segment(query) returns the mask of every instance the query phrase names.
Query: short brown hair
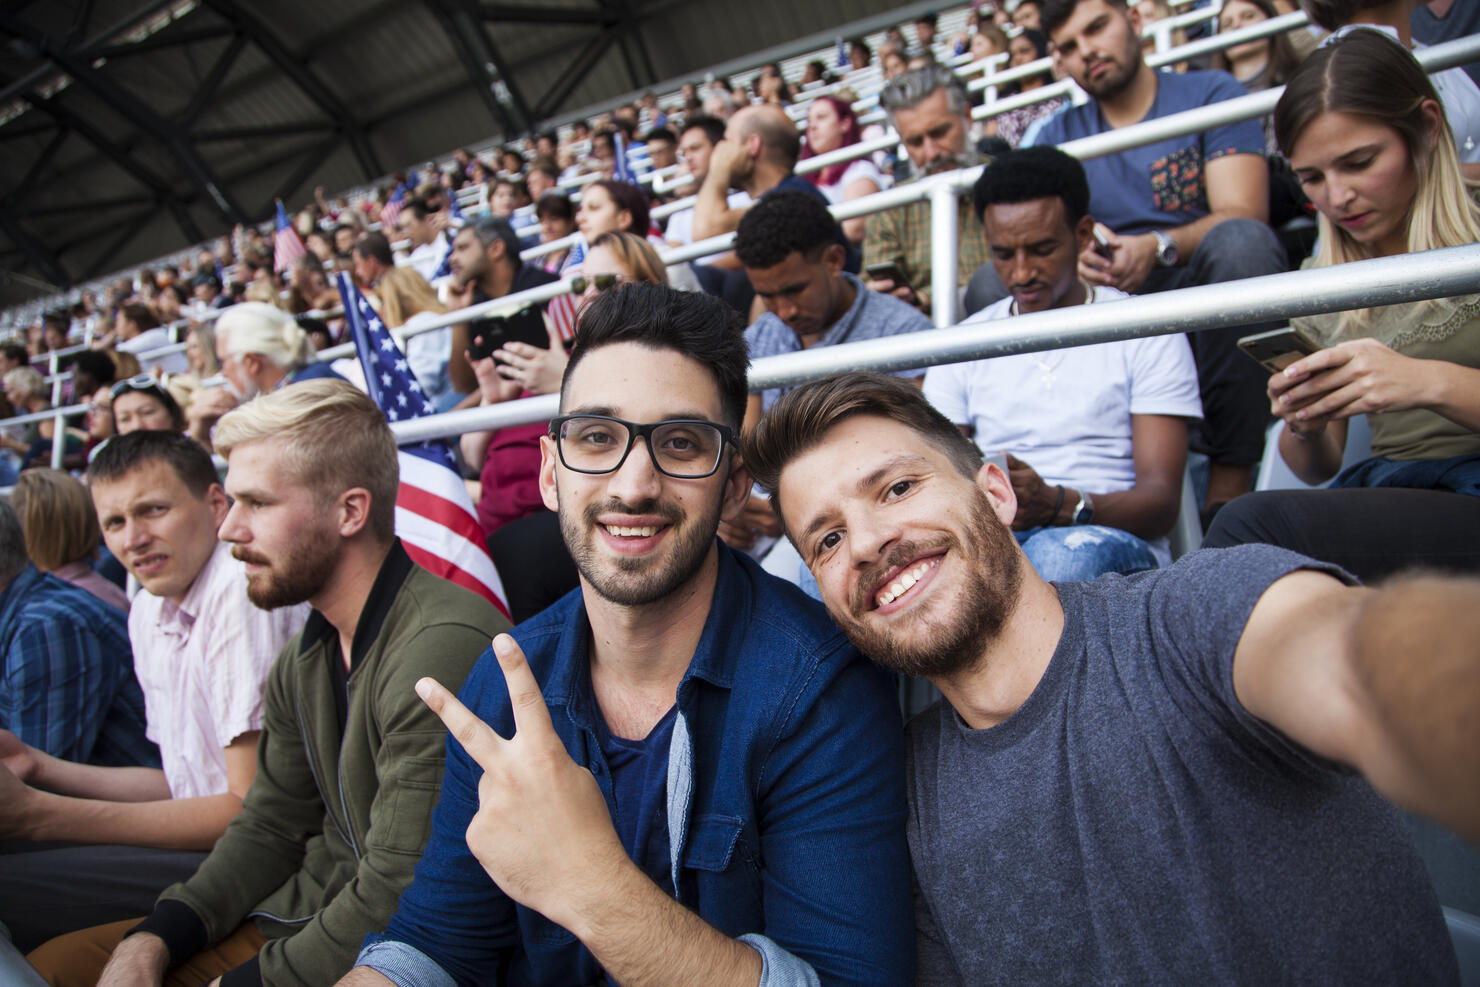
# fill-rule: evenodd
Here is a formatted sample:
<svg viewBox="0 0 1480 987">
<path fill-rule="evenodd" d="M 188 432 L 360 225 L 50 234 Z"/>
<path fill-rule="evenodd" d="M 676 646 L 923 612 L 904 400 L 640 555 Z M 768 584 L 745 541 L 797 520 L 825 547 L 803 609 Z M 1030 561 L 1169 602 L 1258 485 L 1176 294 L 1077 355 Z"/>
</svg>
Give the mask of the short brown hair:
<svg viewBox="0 0 1480 987">
<path fill-rule="evenodd" d="M 861 415 L 873 415 L 903 424 L 941 451 L 964 476 L 974 477 L 984 461 L 977 446 L 926 400 L 919 388 L 899 378 L 872 372 L 854 371 L 811 382 L 786 392 L 743 441 L 743 459 L 753 476 L 771 495 L 771 503 L 784 524 L 778 494 L 780 474 L 786 465 L 818 445 L 826 433 L 846 419 Z"/>
<path fill-rule="evenodd" d="M 54 571 L 73 562 L 92 559 L 96 554 L 100 533 L 95 507 L 85 486 L 66 472 L 45 468 L 33 468 L 20 473 L 10 500 L 23 529 L 27 555 L 43 571 Z"/>
<path fill-rule="evenodd" d="M 342 378 L 318 378 L 297 383 L 247 402 L 221 418 L 212 439 L 217 452 L 228 459 L 234 446 L 275 437 L 285 440 L 282 465 L 288 475 L 330 501 L 349 488 L 364 488 L 372 495 L 368 527 L 376 540 L 388 543 L 394 536 L 394 511 L 399 485 L 398 447 L 382 412 L 372 399 Z"/>
</svg>

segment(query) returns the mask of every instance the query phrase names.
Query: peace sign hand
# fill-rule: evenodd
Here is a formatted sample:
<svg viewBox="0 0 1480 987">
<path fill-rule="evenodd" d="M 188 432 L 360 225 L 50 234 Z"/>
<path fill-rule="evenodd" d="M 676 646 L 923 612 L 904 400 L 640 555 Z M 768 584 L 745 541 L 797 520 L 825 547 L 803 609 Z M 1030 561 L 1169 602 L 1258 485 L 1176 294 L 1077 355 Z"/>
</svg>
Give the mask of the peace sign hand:
<svg viewBox="0 0 1480 987">
<path fill-rule="evenodd" d="M 492 879 L 511 898 L 580 935 L 580 918 L 610 906 L 615 890 L 634 868 L 618 839 L 604 798 L 590 770 L 573 762 L 554 728 L 538 685 L 521 649 L 511 636 L 498 635 L 492 644 L 504 676 L 515 722 L 515 735 L 506 741 L 434 679 L 424 677 L 416 685 L 417 694 L 438 715 L 467 754 L 484 770 L 479 785 L 479 808 L 467 830 L 467 845 Z"/>
</svg>

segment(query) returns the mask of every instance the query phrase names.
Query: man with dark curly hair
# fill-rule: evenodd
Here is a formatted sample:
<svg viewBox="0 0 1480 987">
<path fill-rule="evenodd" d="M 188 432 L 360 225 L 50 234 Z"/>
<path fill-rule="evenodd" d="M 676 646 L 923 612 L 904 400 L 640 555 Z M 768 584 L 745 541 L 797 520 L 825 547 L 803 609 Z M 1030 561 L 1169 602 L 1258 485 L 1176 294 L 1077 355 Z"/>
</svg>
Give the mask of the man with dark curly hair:
<svg viewBox="0 0 1480 987">
<path fill-rule="evenodd" d="M 844 270 L 845 249 L 838 241 L 838 224 L 826 207 L 807 193 L 779 190 L 761 199 L 742 219 L 736 231 L 735 251 L 766 311 L 745 332 L 751 359 L 932 328 L 931 320 L 913 306 L 893 296 L 868 290 L 858 277 Z M 751 549 L 759 536 L 779 537 L 781 532 L 767 498 L 753 495 L 740 519 L 721 525 L 721 534 L 732 546 Z M 747 430 L 783 395 L 785 388 L 770 388 L 750 395 L 745 420 Z M 920 383 L 923 368 L 899 374 Z"/>
</svg>

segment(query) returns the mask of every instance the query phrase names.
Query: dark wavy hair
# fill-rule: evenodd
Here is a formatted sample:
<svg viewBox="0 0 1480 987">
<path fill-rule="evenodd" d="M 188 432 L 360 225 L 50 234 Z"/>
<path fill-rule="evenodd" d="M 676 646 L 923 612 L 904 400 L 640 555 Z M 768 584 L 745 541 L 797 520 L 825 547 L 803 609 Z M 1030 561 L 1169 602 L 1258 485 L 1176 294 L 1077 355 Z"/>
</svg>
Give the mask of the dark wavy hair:
<svg viewBox="0 0 1480 987">
<path fill-rule="evenodd" d="M 566 389 L 577 366 L 589 354 L 607 345 L 630 342 L 654 349 L 672 350 L 706 367 L 716 380 L 726 424 L 738 429 L 744 418 L 748 394 L 747 377 L 748 353 L 744 335 L 745 323 L 737 311 L 718 297 L 639 282 L 631 282 L 598 295 L 581 313 L 571 356 L 561 384 L 561 409 L 566 408 Z"/>
<path fill-rule="evenodd" d="M 781 263 L 795 250 L 812 260 L 824 248 L 838 241 L 838 225 L 827 208 L 813 194 L 798 190 L 774 192 L 764 196 L 744 214 L 737 228 L 734 245 L 738 259 L 746 268 L 769 268 Z"/>
</svg>

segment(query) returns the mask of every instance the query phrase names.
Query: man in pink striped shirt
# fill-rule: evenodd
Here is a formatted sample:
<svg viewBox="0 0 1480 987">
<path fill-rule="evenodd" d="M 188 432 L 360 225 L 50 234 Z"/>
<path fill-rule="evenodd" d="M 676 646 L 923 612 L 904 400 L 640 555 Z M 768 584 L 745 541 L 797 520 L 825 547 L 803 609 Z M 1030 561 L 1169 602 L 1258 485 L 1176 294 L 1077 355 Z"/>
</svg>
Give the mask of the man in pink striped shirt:
<svg viewBox="0 0 1480 987">
<path fill-rule="evenodd" d="M 245 568 L 215 536 L 228 504 L 209 455 L 192 440 L 170 432 L 142 431 L 112 439 L 93 460 L 88 477 L 106 543 L 142 588 L 129 614 L 129 631 L 137 675 L 145 697 L 148 737 L 160 747 L 163 770 L 80 765 L 49 756 L 0 732 L 0 837 L 29 841 L 65 841 L 78 846 L 7 854 L 0 870 L 0 914 L 22 951 L 74 929 L 146 913 L 161 889 L 190 875 L 236 814 L 256 771 L 256 744 L 262 725 L 264 683 L 276 654 L 307 619 L 307 605 L 264 611 L 248 602 Z"/>
</svg>

